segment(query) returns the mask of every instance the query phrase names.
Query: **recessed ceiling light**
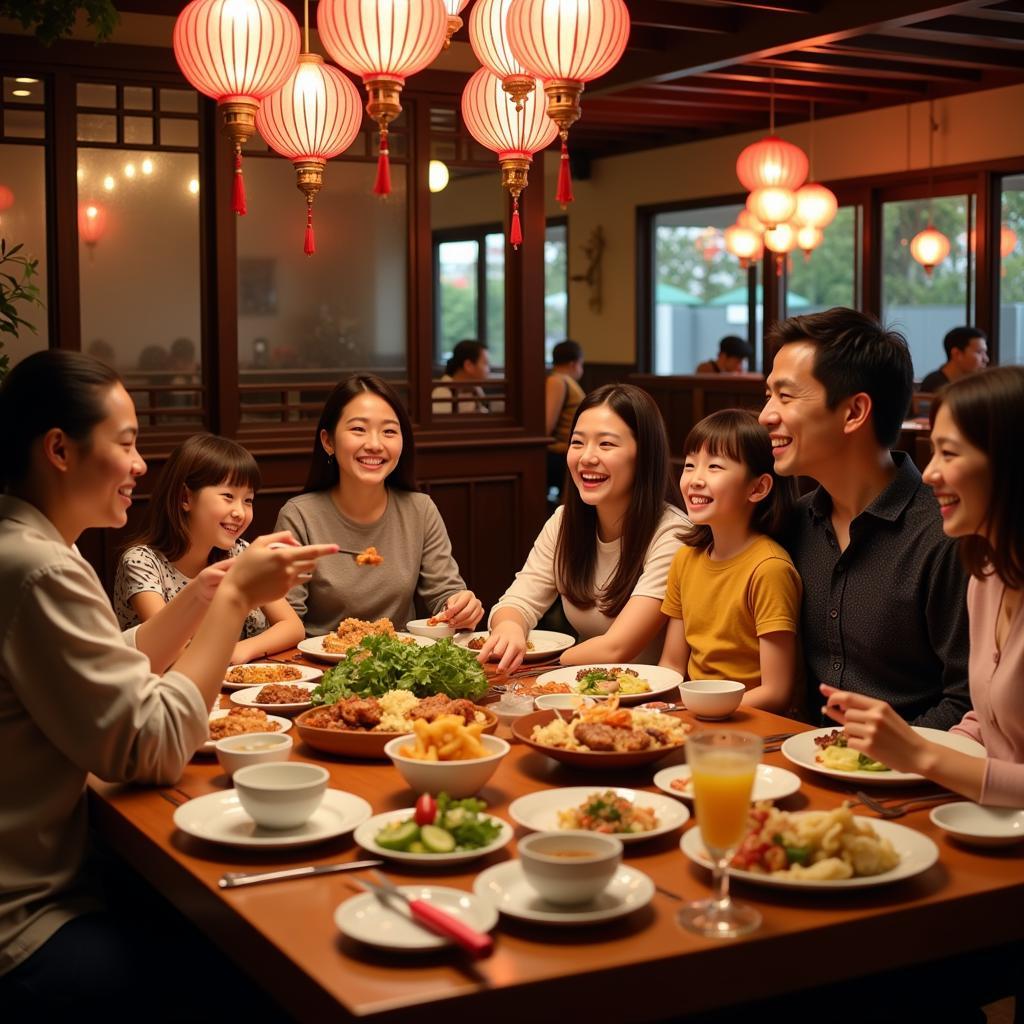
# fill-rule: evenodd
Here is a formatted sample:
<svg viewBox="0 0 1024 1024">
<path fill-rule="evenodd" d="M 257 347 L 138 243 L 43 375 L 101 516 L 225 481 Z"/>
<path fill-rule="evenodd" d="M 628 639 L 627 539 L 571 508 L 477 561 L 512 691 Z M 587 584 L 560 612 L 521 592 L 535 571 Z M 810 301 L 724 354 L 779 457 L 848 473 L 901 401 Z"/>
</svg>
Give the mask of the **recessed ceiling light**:
<svg viewBox="0 0 1024 1024">
<path fill-rule="evenodd" d="M 103 186 L 106 191 L 113 191 L 116 185 L 115 179 L 111 175 L 107 175 L 103 180 Z"/>
<path fill-rule="evenodd" d="M 39 80 L 34 78 L 28 77 L 16 77 L 15 82 L 19 84 L 36 84 Z"/>
<path fill-rule="evenodd" d="M 12 91 L 12 96 L 17 97 L 27 97 L 31 96 L 30 90 L 24 89 L 16 89 Z"/>
</svg>

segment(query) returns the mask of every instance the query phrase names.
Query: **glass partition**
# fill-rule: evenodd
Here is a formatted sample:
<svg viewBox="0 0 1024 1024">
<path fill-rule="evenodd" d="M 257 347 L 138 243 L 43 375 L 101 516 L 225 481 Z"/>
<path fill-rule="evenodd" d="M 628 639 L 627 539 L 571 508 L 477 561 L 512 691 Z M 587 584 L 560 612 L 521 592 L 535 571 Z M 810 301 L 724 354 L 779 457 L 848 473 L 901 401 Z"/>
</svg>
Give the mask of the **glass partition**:
<svg viewBox="0 0 1024 1024">
<path fill-rule="evenodd" d="M 835 219 L 823 232 L 824 238 L 818 247 L 806 255 L 797 249 L 792 255 L 787 280 L 787 312 L 790 316 L 817 312 L 837 306 L 859 308 L 860 286 L 858 260 L 860 248 L 860 209 L 854 206 L 839 207 Z"/>
<path fill-rule="evenodd" d="M 1000 364 L 1024 364 L 1024 174 L 1003 178 L 1000 211 L 1000 275 L 997 280 L 999 291 L 999 318 L 998 355 Z"/>
</svg>

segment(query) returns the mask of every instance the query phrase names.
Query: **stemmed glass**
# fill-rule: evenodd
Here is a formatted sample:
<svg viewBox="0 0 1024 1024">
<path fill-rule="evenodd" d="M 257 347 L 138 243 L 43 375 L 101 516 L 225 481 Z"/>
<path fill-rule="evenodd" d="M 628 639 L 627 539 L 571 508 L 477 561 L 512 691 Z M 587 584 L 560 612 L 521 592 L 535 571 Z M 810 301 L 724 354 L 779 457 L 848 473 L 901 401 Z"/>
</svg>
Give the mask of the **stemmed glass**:
<svg viewBox="0 0 1024 1024">
<path fill-rule="evenodd" d="M 749 933 L 760 926 L 762 918 L 758 911 L 748 905 L 735 903 L 730 899 L 727 868 L 746 832 L 752 787 L 764 745 L 760 737 L 743 731 L 716 730 L 693 735 L 687 742 L 687 758 L 690 765 L 696 817 L 703 843 L 714 862 L 714 897 L 685 905 L 678 913 L 679 923 L 689 930 L 706 937 L 730 938 Z"/>
</svg>

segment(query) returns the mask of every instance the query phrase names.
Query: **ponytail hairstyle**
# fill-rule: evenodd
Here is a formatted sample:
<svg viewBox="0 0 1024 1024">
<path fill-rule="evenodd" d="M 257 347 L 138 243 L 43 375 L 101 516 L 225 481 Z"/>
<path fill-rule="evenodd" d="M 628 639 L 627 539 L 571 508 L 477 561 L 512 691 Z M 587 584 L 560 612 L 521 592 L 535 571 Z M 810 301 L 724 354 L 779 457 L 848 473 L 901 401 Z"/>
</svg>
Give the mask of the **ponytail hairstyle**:
<svg viewBox="0 0 1024 1024">
<path fill-rule="evenodd" d="M 576 486 L 567 486 L 563 506 L 563 515 L 555 551 L 555 574 L 560 591 L 572 604 L 584 609 L 595 607 L 605 615 L 617 616 L 627 603 L 643 571 L 646 554 L 668 503 L 679 506 L 680 495 L 672 480 L 666 429 L 658 406 L 646 391 L 629 384 L 608 384 L 587 395 L 577 408 L 570 433 L 570 439 L 581 415 L 589 409 L 607 405 L 624 421 L 634 437 L 637 449 L 633 490 L 625 517 L 618 566 L 602 592 L 595 593 L 598 533 L 597 510 L 583 501 Z"/>
<path fill-rule="evenodd" d="M 707 416 L 692 427 L 683 444 L 683 459 L 702 450 L 713 456 L 719 456 L 744 465 L 751 479 L 768 473 L 772 479 L 772 487 L 764 498 L 751 506 L 750 528 L 758 533 L 777 539 L 787 530 L 797 493 L 795 479 L 776 476 L 769 432 L 759 423 L 756 414 L 744 409 L 725 409 Z M 685 544 L 703 550 L 708 549 L 714 541 L 710 525 L 689 524 L 680 535 Z"/>
<path fill-rule="evenodd" d="M 462 368 L 467 360 L 474 363 L 478 362 L 482 353 L 488 348 L 485 344 L 476 340 L 466 339 L 458 342 L 455 346 L 451 357 L 446 362 L 446 373 L 450 376 Z"/>
<path fill-rule="evenodd" d="M 188 514 L 182 506 L 187 492 L 194 493 L 205 487 L 215 487 L 226 483 L 229 487 L 259 490 L 261 475 L 255 460 L 249 451 L 232 440 L 207 433 L 200 433 L 192 436 L 174 448 L 161 471 L 144 514 L 139 531 L 126 546 L 143 545 L 153 548 L 171 562 L 181 558 L 189 549 L 191 542 L 188 523 Z M 227 554 L 215 549 L 211 554 L 211 561 L 218 561 Z"/>
<path fill-rule="evenodd" d="M 29 475 L 31 467 L 31 450 L 35 441 L 52 429 L 59 429 L 74 441 L 87 446 L 94 427 L 107 417 L 106 398 L 110 390 L 123 382 L 116 371 L 96 358 L 80 353 L 61 350 L 48 350 L 34 353 L 17 364 L 6 377 L 0 389 L 0 485 L 6 491 L 24 482 Z"/>
<path fill-rule="evenodd" d="M 988 369 L 958 379 L 939 390 L 931 408 L 932 427 L 938 409 L 945 405 L 959 430 L 968 442 L 988 456 L 991 484 L 990 504 L 983 524 L 984 532 L 960 538 L 958 547 L 967 572 L 979 579 L 993 573 L 1010 589 L 1024 588 L 1024 445 L 1020 442 L 1024 432 L 1024 367 L 1007 365 Z"/>
<path fill-rule="evenodd" d="M 389 488 L 406 491 L 416 491 L 415 474 L 415 447 L 411 420 L 398 394 L 386 381 L 373 374 L 356 374 L 339 383 L 327 398 L 316 428 L 308 473 L 303 493 L 329 490 L 339 483 L 339 472 L 336 458 L 327 454 L 320 439 L 321 431 L 333 436 L 345 408 L 352 400 L 365 392 L 373 393 L 390 405 L 399 424 L 403 446 L 397 465 L 384 481 Z"/>
</svg>

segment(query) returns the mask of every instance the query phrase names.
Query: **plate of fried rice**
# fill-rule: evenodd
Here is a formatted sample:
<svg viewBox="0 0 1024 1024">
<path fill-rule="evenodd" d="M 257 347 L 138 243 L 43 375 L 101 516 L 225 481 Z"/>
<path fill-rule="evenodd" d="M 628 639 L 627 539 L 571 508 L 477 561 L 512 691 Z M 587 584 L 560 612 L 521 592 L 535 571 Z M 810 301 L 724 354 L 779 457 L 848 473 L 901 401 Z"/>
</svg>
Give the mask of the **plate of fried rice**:
<svg viewBox="0 0 1024 1024">
<path fill-rule="evenodd" d="M 209 737 L 198 752 L 214 754 L 216 741 L 230 736 L 260 732 L 287 732 L 293 725 L 289 719 L 275 715 L 269 715 L 261 709 L 235 706 L 229 709 L 220 709 L 212 711 L 209 716 L 210 726 Z"/>
<path fill-rule="evenodd" d="M 257 662 L 240 665 L 229 666 L 221 687 L 226 690 L 237 690 L 268 683 L 283 683 L 314 682 L 320 679 L 323 673 L 320 669 L 299 665 L 270 662 Z"/>
<path fill-rule="evenodd" d="M 341 621 L 333 632 L 321 636 L 309 637 L 299 642 L 298 649 L 309 656 L 322 661 L 336 663 L 344 659 L 349 649 L 358 645 L 366 636 L 375 635 L 395 636 L 405 642 L 422 646 L 431 646 L 435 640 L 395 630 L 393 623 L 387 617 L 372 621 L 348 618 Z"/>
</svg>

